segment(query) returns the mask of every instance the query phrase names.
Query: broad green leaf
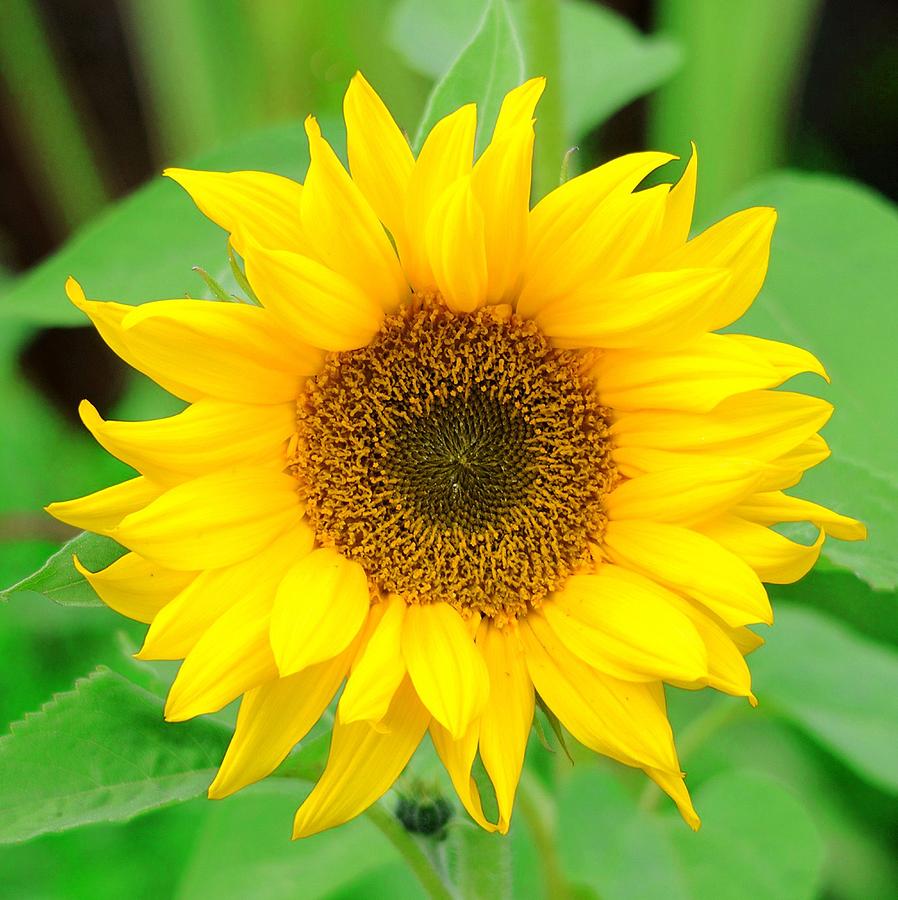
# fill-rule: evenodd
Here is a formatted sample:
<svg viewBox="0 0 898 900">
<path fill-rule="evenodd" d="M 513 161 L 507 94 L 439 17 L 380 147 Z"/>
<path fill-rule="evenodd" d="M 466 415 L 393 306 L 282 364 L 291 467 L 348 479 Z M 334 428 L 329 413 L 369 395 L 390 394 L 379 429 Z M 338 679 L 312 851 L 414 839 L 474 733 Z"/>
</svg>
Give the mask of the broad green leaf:
<svg viewBox="0 0 898 900">
<path fill-rule="evenodd" d="M 0 739 L 0 769 L 4 773 L 0 788 L 0 842 L 21 841 L 41 833 L 60 831 L 95 822 L 125 821 L 142 812 L 203 794 L 213 776 L 230 736 L 226 728 L 208 720 L 168 725 L 162 718 L 162 701 L 108 670 L 100 669 L 77 683 L 72 691 L 56 696 L 39 711 L 12 725 L 10 734 Z"/>
<path fill-rule="evenodd" d="M 363 816 L 336 829 L 293 843 L 290 839 L 293 817 L 305 791 L 296 781 L 285 781 L 277 783 L 266 782 L 215 805 L 197 842 L 193 857 L 175 896 L 180 900 L 199 900 L 214 896 L 220 900 L 242 900 L 248 896 L 258 900 L 292 900 L 297 897 L 312 900 L 346 892 L 346 896 L 363 897 L 387 896 L 416 898 L 425 896 L 408 869 L 398 867 L 399 855 L 383 834 Z M 388 891 L 379 894 L 373 887 L 386 872 L 390 877 Z"/>
<path fill-rule="evenodd" d="M 893 650 L 851 633 L 842 624 L 810 609 L 780 604 L 777 609 L 775 626 L 767 635 L 767 644 L 752 657 L 754 689 L 761 703 L 787 717 L 838 756 L 864 778 L 883 789 L 898 792 L 898 689 L 898 655 Z"/>
<path fill-rule="evenodd" d="M 643 807 L 608 770 L 595 767 L 576 770 L 561 790 L 559 801 L 558 849 L 570 881 L 589 887 L 603 900 L 704 900 L 710 896 L 722 900 L 808 900 L 815 896 L 824 859 L 818 833 L 803 807 L 780 783 L 768 777 L 749 772 L 726 772 L 693 791 L 696 806 L 704 821 L 700 832 L 694 833 L 673 813 L 658 814 Z"/>
<path fill-rule="evenodd" d="M 216 274 L 225 262 L 226 235 L 198 211 L 183 190 L 170 180 L 158 177 L 127 198 L 112 205 L 78 233 L 61 250 L 12 284 L 0 298 L 0 320 L 13 318 L 36 325 L 86 325 L 85 317 L 68 302 L 63 289 L 67 276 L 74 275 L 82 283 L 88 296 L 131 303 L 189 294 L 197 296 L 202 286 L 192 269 L 196 264 Z M 190 162 L 191 167 L 214 170 L 260 169 L 295 178 L 303 178 L 309 157 L 301 124 L 287 124 L 266 129 Z M 336 132 L 328 118 L 323 124 L 329 138 Z"/>
<path fill-rule="evenodd" d="M 835 405 L 835 415 L 823 433 L 832 447 L 832 457 L 808 473 L 795 492 L 863 520 L 869 528 L 869 540 L 852 544 L 828 539 L 822 552 L 832 561 L 849 569 L 878 590 L 898 587 L 898 515 L 898 477 L 894 463 L 898 457 L 898 417 L 892 414 L 898 379 L 895 364 L 894 333 L 895 299 L 898 294 L 898 212 L 893 205 L 864 186 L 833 177 L 782 172 L 759 181 L 728 203 L 728 211 L 754 205 L 774 205 L 779 215 L 768 278 L 759 299 L 733 330 L 784 340 L 809 349 L 821 358 L 833 379 L 830 387 L 815 379 L 802 380 L 801 389 L 821 395 Z"/>
<path fill-rule="evenodd" d="M 625 19 L 599 4 L 572 0 L 565 0 L 560 5 L 561 73 L 566 142 L 573 143 L 629 102 L 647 93 L 666 80 L 679 66 L 681 53 L 673 42 L 663 37 L 642 35 Z M 418 71 L 437 79 L 447 70 L 474 29 L 483 10 L 483 0 L 446 0 L 437 4 L 427 0 L 402 0 L 396 6 L 391 25 L 392 44 Z M 509 6 L 520 33 L 523 28 L 523 4 L 513 1 Z M 527 75 L 544 74 L 525 64 Z"/>
<path fill-rule="evenodd" d="M 69 541 L 49 558 L 40 569 L 5 590 L 0 591 L 0 601 L 7 601 L 14 595 L 27 592 L 39 594 L 63 606 L 100 607 L 104 605 L 90 585 L 74 567 L 72 559 L 75 554 L 89 571 L 97 571 L 109 565 L 124 554 L 126 550 L 111 539 L 87 532 L 83 532 Z"/>
<path fill-rule="evenodd" d="M 483 149 L 496 120 L 501 102 L 506 92 L 524 81 L 524 65 L 523 54 L 516 28 L 512 20 L 506 0 L 489 0 L 476 31 L 441 80 L 436 83 L 427 102 L 415 140 L 415 148 L 420 148 L 427 134 L 437 121 L 467 103 L 476 102 L 478 111 L 477 136 L 477 150 Z"/>
</svg>

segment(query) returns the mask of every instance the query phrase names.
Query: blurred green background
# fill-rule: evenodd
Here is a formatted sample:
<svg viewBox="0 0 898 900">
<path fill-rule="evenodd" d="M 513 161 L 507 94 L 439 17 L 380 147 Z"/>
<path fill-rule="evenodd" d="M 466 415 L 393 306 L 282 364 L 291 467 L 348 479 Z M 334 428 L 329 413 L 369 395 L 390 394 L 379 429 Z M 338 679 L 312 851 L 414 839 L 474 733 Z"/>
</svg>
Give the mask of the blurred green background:
<svg viewBox="0 0 898 900">
<path fill-rule="evenodd" d="M 829 546 L 818 568 L 799 585 L 772 589 L 779 622 L 753 660 L 760 709 L 710 694 L 668 694 L 682 761 L 705 828 L 694 836 L 641 778 L 575 751 L 576 766 L 534 738 L 510 840 L 484 845 L 481 872 L 456 872 L 464 896 L 500 897 L 505 889 L 482 872 L 507 873 L 515 898 L 898 898 L 898 610 L 898 554 L 894 344 L 898 259 L 898 151 L 898 6 L 891 0 L 640 0 L 514 0 L 491 54 L 551 80 L 539 111 L 536 195 L 553 186 L 568 148 L 572 172 L 647 146 L 685 154 L 692 138 L 700 150 L 697 227 L 750 204 L 773 204 L 781 211 L 768 285 L 740 329 L 799 343 L 821 355 L 835 382 L 823 391 L 839 410 L 827 433 L 835 457 L 808 476 L 807 494 L 867 521 L 872 537 L 865 545 Z M 174 412 L 178 403 L 119 364 L 63 298 L 64 276 L 75 273 L 92 296 L 131 302 L 206 292 L 191 266 L 225 272 L 225 239 L 159 171 L 171 163 L 223 169 L 257 168 L 302 178 L 307 160 L 301 122 L 312 111 L 339 149 L 341 95 L 356 68 L 367 74 L 407 133 L 414 135 L 430 90 L 478 28 L 486 3 L 477 0 L 3 0 L 0 48 L 0 590 L 30 575 L 72 534 L 39 511 L 48 501 L 80 495 L 126 477 L 128 470 L 97 447 L 77 424 L 76 403 L 87 396 L 106 417 L 142 418 Z M 67 712 L 76 690 L 0 742 L 0 896 L 14 898 L 231 897 L 417 897 L 423 890 L 369 819 L 298 844 L 288 842 L 291 815 L 308 786 L 282 778 L 218 804 L 201 799 L 206 768 L 162 798 L 147 763 L 147 799 L 115 805 L 117 785 L 102 786 L 81 819 L 54 814 L 59 791 L 74 778 L 92 779 L 91 743 L 55 739 L 53 729 L 90 731 L 91 716 Z M 102 664 L 156 695 L 172 673 L 129 660 L 143 629 L 103 609 L 66 605 L 66 586 L 37 580 L 5 593 L 0 611 L 0 726 L 17 722 Z M 469 831 L 457 821 L 437 849 L 458 867 Z M 46 772 L 46 793 L 19 790 L 25 757 Z M 97 733 L 130 750 L 136 735 L 119 733 L 95 710 Z M 425 751 L 414 774 L 430 783 L 439 777 Z"/>
</svg>

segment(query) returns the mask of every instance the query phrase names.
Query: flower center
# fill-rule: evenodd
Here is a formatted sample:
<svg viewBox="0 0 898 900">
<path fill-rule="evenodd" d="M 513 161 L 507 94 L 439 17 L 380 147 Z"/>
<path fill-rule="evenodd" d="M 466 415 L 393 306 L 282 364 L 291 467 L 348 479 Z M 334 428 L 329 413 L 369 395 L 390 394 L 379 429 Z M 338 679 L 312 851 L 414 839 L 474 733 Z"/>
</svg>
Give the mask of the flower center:
<svg viewBox="0 0 898 900">
<path fill-rule="evenodd" d="M 589 542 L 600 538 L 605 522 L 601 501 L 614 479 L 605 413 L 581 372 L 582 355 L 552 348 L 533 324 L 488 308 L 472 314 L 453 314 L 436 298 L 416 298 L 416 307 L 387 318 L 381 331 L 366 348 L 330 355 L 322 372 L 309 382 L 298 410 L 298 446 L 293 463 L 318 541 L 361 563 L 376 591 L 401 593 L 409 602 L 447 601 L 463 612 L 475 611 L 503 621 L 523 614 L 573 572 L 590 565 Z"/>
</svg>

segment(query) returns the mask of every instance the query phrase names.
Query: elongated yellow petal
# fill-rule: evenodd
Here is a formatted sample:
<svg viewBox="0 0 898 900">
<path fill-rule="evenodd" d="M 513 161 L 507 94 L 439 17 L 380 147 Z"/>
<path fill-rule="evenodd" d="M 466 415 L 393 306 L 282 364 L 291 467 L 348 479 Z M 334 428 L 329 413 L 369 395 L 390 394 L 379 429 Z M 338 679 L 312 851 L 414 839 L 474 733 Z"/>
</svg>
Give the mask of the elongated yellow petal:
<svg viewBox="0 0 898 900">
<path fill-rule="evenodd" d="M 425 245 L 425 237 L 429 220 L 439 199 L 447 189 L 460 178 L 470 173 L 472 167 L 476 122 L 476 107 L 472 104 L 468 104 L 441 120 L 434 126 L 423 145 L 416 162 L 409 182 L 406 207 L 406 227 L 410 245 L 402 264 L 415 291 L 424 292 L 435 289 L 436 285 Z"/>
<path fill-rule="evenodd" d="M 732 341 L 751 351 L 776 369 L 781 383 L 798 374 L 806 372 L 815 373 L 829 383 L 829 375 L 820 360 L 807 350 L 786 343 L 747 335 L 733 334 L 727 336 Z"/>
<path fill-rule="evenodd" d="M 479 731 L 479 721 L 472 722 L 463 736 L 459 739 L 455 739 L 435 720 L 431 720 L 429 731 L 435 748 L 448 773 L 459 798 L 473 820 L 482 828 L 489 832 L 496 831 L 496 825 L 488 821 L 483 812 L 479 790 L 471 774 L 472 765 L 477 751 Z"/>
<path fill-rule="evenodd" d="M 320 548 L 304 557 L 291 568 L 279 586 L 271 623 L 271 643 L 281 676 L 285 677 L 336 655 L 344 650 L 358 634 L 367 617 L 369 609 L 369 592 L 365 571 L 357 562 L 347 559 L 331 548 Z"/>
<path fill-rule="evenodd" d="M 660 680 L 696 680 L 707 676 L 708 660 L 704 644 L 689 619 L 668 602 L 662 593 L 615 577 L 615 566 L 602 566 L 598 575 L 575 576 L 569 579 L 561 590 L 543 604 L 541 611 L 548 623 L 566 646 L 591 666 L 623 680 L 645 681 Z"/>
<path fill-rule="evenodd" d="M 661 256 L 682 247 L 688 239 L 692 221 L 696 192 L 698 159 L 696 146 L 692 142 L 690 158 L 678 183 L 671 188 L 667 200 L 663 223 L 654 252 Z"/>
<path fill-rule="evenodd" d="M 132 309 L 122 321 L 122 336 L 129 354 L 126 360 L 178 396 L 191 401 L 206 395 L 241 403 L 282 403 L 295 399 L 299 392 L 302 376 L 314 374 L 321 365 L 321 354 L 312 348 L 286 341 L 277 320 L 266 310 L 246 305 L 196 300 L 167 300 L 148 303 Z"/>
<path fill-rule="evenodd" d="M 181 721 L 218 710 L 246 691 L 277 678 L 277 670 L 268 639 L 268 627 L 273 599 L 273 586 L 261 585 L 253 589 L 212 624 L 186 657 L 170 690 L 165 708 L 166 721 Z"/>
<path fill-rule="evenodd" d="M 99 533 L 108 533 L 115 529 L 125 517 L 148 506 L 163 493 L 164 487 L 157 484 L 144 477 L 140 476 L 93 493 L 81 498 L 53 503 L 46 507 L 46 511 L 55 518 L 72 526 Z"/>
<path fill-rule="evenodd" d="M 821 428 L 832 414 L 832 405 L 818 398 L 782 391 L 754 391 L 730 397 L 708 414 L 655 411 L 621 413 L 610 430 L 617 448 L 639 447 L 682 452 L 711 452 L 721 455 L 771 461 L 798 446 Z"/>
<path fill-rule="evenodd" d="M 315 118 L 308 117 L 305 124 L 311 159 L 301 199 L 302 224 L 318 259 L 360 288 L 386 311 L 391 313 L 408 294 L 408 287 L 396 254 L 382 225 L 361 191 L 345 170 L 330 146 L 323 138 Z"/>
<path fill-rule="evenodd" d="M 474 195 L 470 175 L 459 179 L 446 190 L 435 206 L 427 227 L 425 239 L 428 258 L 436 285 L 450 309 L 459 312 L 470 312 L 480 307 L 487 299 L 488 272 L 485 245 L 485 227 L 483 213 Z"/>
<path fill-rule="evenodd" d="M 367 643 L 355 661 L 340 700 L 338 715 L 342 722 L 363 721 L 379 722 L 386 714 L 393 696 L 407 673 L 401 650 L 401 636 L 405 610 L 405 601 L 397 595 L 391 595 L 383 603 L 386 609 Z"/>
<path fill-rule="evenodd" d="M 293 252 L 304 252 L 307 242 L 300 223 L 300 202 L 303 186 L 287 178 L 269 173 L 252 171 L 216 172 L 169 168 L 162 172 L 186 190 L 203 214 L 231 234 L 235 249 L 243 256 L 242 234 L 249 234 L 260 244 L 271 249 L 289 250 Z"/>
<path fill-rule="evenodd" d="M 169 570 L 148 561 L 134 553 L 128 553 L 97 573 L 92 573 L 83 566 L 77 556 L 72 557 L 76 569 L 90 584 L 104 603 L 117 612 L 129 618 L 146 623 L 152 622 L 161 609 L 193 580 L 195 573 Z"/>
<path fill-rule="evenodd" d="M 487 302 L 494 303 L 513 300 L 520 282 L 526 249 L 534 135 L 532 120 L 534 109 L 545 86 L 545 79 L 535 78 L 511 92 L 504 99 L 492 140 L 474 167 L 472 177 L 473 191 L 484 218 L 484 241 L 488 275 Z"/>
<path fill-rule="evenodd" d="M 302 510 L 295 492 L 295 479 L 272 469 L 257 468 L 213 473 L 173 487 L 141 510 L 128 515 L 110 533 L 116 540 L 151 560 L 169 568 L 190 571 L 224 566 L 249 558 L 301 520 Z"/>
<path fill-rule="evenodd" d="M 405 218 L 405 203 L 414 163 L 414 157 L 407 141 L 381 99 L 359 71 L 350 82 L 344 98 L 343 109 L 347 132 L 347 153 L 353 180 L 367 199 L 372 208 L 392 234 L 402 257 L 408 241 Z"/>
<path fill-rule="evenodd" d="M 694 598 L 710 608 L 728 623 L 736 626 L 757 622 L 772 623 L 772 613 L 766 593 L 757 576 L 740 558 L 706 535 L 674 525 L 633 520 L 608 522 L 603 545 L 612 561 L 620 565 L 630 567 Z"/>
<path fill-rule="evenodd" d="M 818 559 L 826 533 L 821 529 L 813 545 L 805 545 L 791 540 L 769 528 L 745 520 L 731 514 L 701 525 L 702 532 L 710 537 L 742 560 L 755 571 L 760 579 L 768 583 L 787 584 L 799 580 L 811 569 Z"/>
<path fill-rule="evenodd" d="M 631 273 L 631 265 L 657 233 L 663 219 L 667 187 L 658 186 L 635 194 L 618 191 L 607 197 L 582 224 L 526 270 L 517 306 L 518 313 L 524 317 L 537 317 L 547 308 L 565 304 L 570 296 L 601 294 L 608 284 Z"/>
<path fill-rule="evenodd" d="M 621 350 L 608 350 L 597 360 L 594 369 L 598 391 L 603 403 L 618 410 L 664 409 L 694 412 L 709 412 L 725 399 L 734 394 L 776 386 L 788 377 L 752 347 L 737 340 L 736 336 L 705 333 L 680 346 L 645 349 L 638 347 Z"/>
<path fill-rule="evenodd" d="M 770 243 L 776 220 L 776 211 L 770 208 L 758 207 L 736 213 L 715 224 L 663 259 L 665 267 L 690 267 L 698 265 L 728 268 L 733 276 L 727 290 L 706 320 L 706 330 L 713 331 L 731 323 L 740 317 L 753 302 L 763 283 L 767 271 Z"/>
<path fill-rule="evenodd" d="M 329 759 L 324 773 L 309 796 L 299 809 L 294 822 L 294 838 L 305 837 L 343 823 L 362 812 L 388 790 L 405 766 L 426 731 L 431 716 L 418 698 L 410 682 L 407 678 L 398 690 L 384 719 L 385 732 L 378 732 L 365 722 L 335 724 Z"/>
<path fill-rule="evenodd" d="M 89 401 L 81 401 L 79 412 L 83 422 L 95 438 L 106 450 L 160 484 L 170 485 L 220 469 L 243 464 L 274 466 L 283 469 L 286 465 L 286 439 L 295 432 L 295 403 L 254 406 L 207 398 L 199 400 L 177 415 L 164 419 L 136 422 L 104 421 Z"/>
<path fill-rule="evenodd" d="M 221 799 L 267 776 L 283 761 L 295 744 L 301 741 L 321 716 L 336 692 L 348 669 L 354 646 L 341 654 L 294 675 L 265 683 L 247 692 L 242 700 L 233 737 L 217 774 L 208 791 L 210 799 Z"/>
<path fill-rule="evenodd" d="M 489 694 L 489 677 L 481 654 L 475 646 L 473 638 L 458 612 L 448 604 L 447 603 L 412 604 L 406 611 L 402 634 L 402 651 L 410 677 L 419 697 L 435 718 L 457 739 L 462 737 L 471 721 L 481 713 Z"/>
<path fill-rule="evenodd" d="M 520 633 L 528 668 L 536 690 L 565 727 L 579 742 L 596 751 L 631 766 L 649 766 L 674 771 L 678 770 L 672 735 L 663 705 L 663 696 L 655 685 L 621 681 L 599 672 L 585 663 L 566 648 L 541 616 L 529 616 L 520 622 Z"/>
<path fill-rule="evenodd" d="M 756 493 L 748 497 L 733 510 L 737 516 L 762 525 L 771 525 L 783 522 L 811 522 L 824 530 L 826 534 L 841 540 L 862 540 L 866 538 L 866 527 L 859 521 L 839 514 L 821 505 L 776 491 Z"/>
<path fill-rule="evenodd" d="M 764 477 L 758 487 L 760 491 L 775 491 L 790 488 L 799 482 L 805 471 L 821 463 L 832 454 L 823 436 L 815 433 L 803 442 L 765 465 L 764 470 Z"/>
<path fill-rule="evenodd" d="M 643 475 L 621 482 L 603 501 L 610 519 L 637 519 L 687 525 L 713 518 L 727 511 L 754 491 L 761 478 L 760 464 L 737 459 L 713 458 L 702 464 L 681 466 Z"/>
<path fill-rule="evenodd" d="M 311 551 L 314 535 L 310 527 L 303 522 L 289 530 L 255 555 L 236 564 L 202 572 L 161 610 L 154 620 L 137 655 L 141 659 L 177 659 L 186 657 L 209 627 L 249 592 L 257 588 L 264 588 L 274 598 L 278 584 L 295 560 Z"/>
<path fill-rule="evenodd" d="M 645 773 L 666 793 L 674 800 L 683 819 L 694 831 L 698 831 L 701 825 L 701 821 L 693 805 L 682 774 L 657 769 L 645 768 Z"/>
<path fill-rule="evenodd" d="M 500 630 L 484 619 L 477 633 L 477 645 L 484 657 L 490 678 L 490 696 L 480 721 L 480 756 L 494 786 L 499 814 L 498 829 L 501 834 L 507 833 L 512 815 L 515 795 L 523 765 L 526 747 L 534 712 L 534 693 L 516 626 L 510 625 Z"/>
<path fill-rule="evenodd" d="M 645 152 L 622 156 L 566 182 L 548 194 L 535 206 L 530 215 L 526 269 L 528 282 L 581 228 L 598 207 L 613 193 L 630 193 L 650 172 L 676 158 L 668 153 Z M 535 309 L 521 314 L 532 314 Z"/>
<path fill-rule="evenodd" d="M 585 287 L 544 309 L 537 315 L 537 321 L 545 334 L 558 346 L 615 348 L 677 343 L 693 338 L 701 329 L 700 320 L 730 276 L 726 271 L 715 269 L 682 270 L 667 272 L 652 272 L 634 276 L 594 288 Z"/>
<path fill-rule="evenodd" d="M 247 276 L 264 306 L 301 340 L 325 350 L 340 351 L 355 349 L 367 345 L 381 326 L 383 311 L 378 299 L 341 274 L 308 257 L 281 251 L 269 251 L 256 244 L 249 243 L 245 257 Z"/>
</svg>

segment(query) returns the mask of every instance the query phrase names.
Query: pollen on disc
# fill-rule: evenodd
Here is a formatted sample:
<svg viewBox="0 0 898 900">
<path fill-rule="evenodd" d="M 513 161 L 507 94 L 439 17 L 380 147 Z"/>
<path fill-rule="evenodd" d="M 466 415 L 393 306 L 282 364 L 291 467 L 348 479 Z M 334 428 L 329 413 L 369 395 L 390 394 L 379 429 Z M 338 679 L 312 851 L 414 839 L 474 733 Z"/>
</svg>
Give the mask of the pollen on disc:
<svg viewBox="0 0 898 900">
<path fill-rule="evenodd" d="M 573 573 L 590 565 L 589 543 L 600 539 L 605 520 L 602 501 L 615 479 L 609 446 L 607 412 L 596 401 L 580 355 L 552 348 L 535 325 L 488 308 L 472 314 L 454 314 L 433 296 L 388 319 L 370 346 L 330 356 L 322 372 L 309 382 L 298 408 L 298 442 L 293 464 L 317 539 L 361 563 L 376 591 L 400 593 L 409 602 L 447 601 L 464 613 L 476 611 L 500 622 L 522 615 Z"/>
</svg>

